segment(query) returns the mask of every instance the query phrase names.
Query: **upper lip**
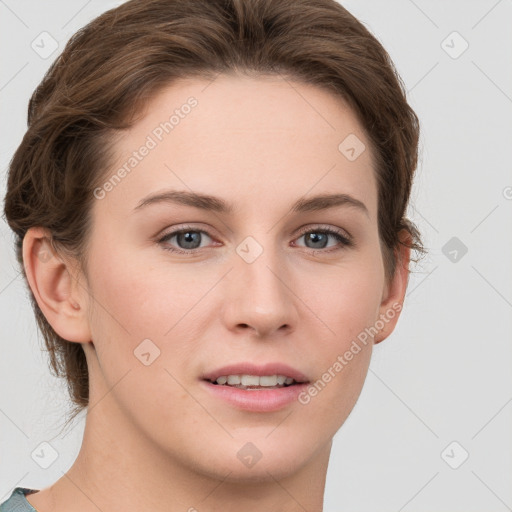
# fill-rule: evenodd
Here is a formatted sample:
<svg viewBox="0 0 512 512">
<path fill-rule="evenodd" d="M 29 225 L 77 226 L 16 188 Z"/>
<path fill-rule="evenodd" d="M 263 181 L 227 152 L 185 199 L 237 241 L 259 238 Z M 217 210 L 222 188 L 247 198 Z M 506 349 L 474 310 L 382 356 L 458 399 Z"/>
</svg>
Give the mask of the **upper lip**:
<svg viewBox="0 0 512 512">
<path fill-rule="evenodd" d="M 203 374 L 201 378 L 206 380 L 215 381 L 219 376 L 238 375 L 250 375 L 261 376 L 282 375 L 293 378 L 298 383 L 309 382 L 306 376 L 296 369 L 282 363 L 269 363 L 258 365 L 248 362 L 242 362 L 221 367 Z"/>
</svg>

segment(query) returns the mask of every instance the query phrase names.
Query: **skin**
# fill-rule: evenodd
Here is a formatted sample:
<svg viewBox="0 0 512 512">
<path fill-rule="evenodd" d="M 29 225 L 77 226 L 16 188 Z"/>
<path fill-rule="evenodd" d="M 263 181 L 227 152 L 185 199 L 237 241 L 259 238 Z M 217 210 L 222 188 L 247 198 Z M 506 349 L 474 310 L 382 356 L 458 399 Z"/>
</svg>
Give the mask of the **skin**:
<svg viewBox="0 0 512 512">
<path fill-rule="evenodd" d="M 277 77 L 220 76 L 211 83 L 198 79 L 182 80 L 159 92 L 148 105 L 145 115 L 117 140 L 111 176 L 156 127 L 193 95 L 199 103 L 104 199 L 94 201 L 86 277 L 73 260 L 53 252 L 43 228 L 31 228 L 24 239 L 23 254 L 29 284 L 48 321 L 61 337 L 84 346 L 90 375 L 90 404 L 81 451 L 72 467 L 55 484 L 26 498 L 40 512 L 116 510 L 197 511 L 321 511 L 332 439 L 355 405 L 367 374 L 373 344 L 384 340 L 394 329 L 399 313 L 306 405 L 295 402 L 276 412 L 257 413 L 239 410 L 207 394 L 198 381 L 202 373 L 236 361 L 285 362 L 315 381 L 348 349 L 355 338 L 395 305 L 403 302 L 408 276 L 409 250 L 400 248 L 402 261 L 392 279 L 386 281 L 377 225 L 377 187 L 369 141 L 355 115 L 340 99 L 322 89 Z M 133 212 L 142 197 L 165 189 L 184 190 L 213 195 L 233 203 L 236 211 L 229 216 L 171 203 L 158 203 Z M 367 212 L 348 206 L 297 214 L 289 211 L 296 199 L 323 194 L 346 193 L 364 203 Z M 185 225 L 207 232 L 192 257 L 166 251 L 164 247 L 187 248 L 175 237 L 160 243 L 162 236 Z M 345 247 L 330 235 L 326 248 L 316 249 L 298 230 L 304 225 L 312 228 L 307 232 L 322 233 L 322 228 L 337 228 L 352 236 L 354 246 Z M 236 253 L 236 247 L 249 235 L 261 245 L 263 253 L 250 265 Z M 352 132 L 367 148 L 355 161 L 349 161 L 337 147 Z M 146 367 L 133 354 L 138 345 L 148 337 L 160 349 L 160 356 Z M 252 468 L 241 463 L 236 453 L 249 441 L 263 454 Z M 37 256 L 50 251 L 51 259 Z"/>
</svg>

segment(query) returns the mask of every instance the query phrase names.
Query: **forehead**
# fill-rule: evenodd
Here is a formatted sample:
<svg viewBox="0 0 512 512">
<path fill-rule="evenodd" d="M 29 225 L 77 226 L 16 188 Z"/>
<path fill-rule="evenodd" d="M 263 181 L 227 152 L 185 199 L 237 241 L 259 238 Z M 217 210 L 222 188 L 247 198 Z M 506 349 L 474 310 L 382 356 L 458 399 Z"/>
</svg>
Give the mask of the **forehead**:
<svg viewBox="0 0 512 512">
<path fill-rule="evenodd" d="M 294 201 L 303 195 L 336 192 L 354 195 L 366 204 L 371 214 L 376 215 L 376 192 L 372 157 L 368 140 L 356 116 L 340 98 L 322 89 L 278 76 L 261 76 L 254 78 L 236 75 L 219 75 L 215 80 L 195 79 L 180 80 L 163 89 L 147 103 L 144 114 L 131 129 L 123 133 L 115 145 L 116 161 L 107 174 L 107 179 L 124 167 L 123 177 L 112 188 L 103 202 L 118 209 L 134 208 L 142 197 L 152 192 L 171 188 L 226 197 L 232 203 L 240 202 L 261 209 L 264 200 L 269 206 Z"/>
</svg>

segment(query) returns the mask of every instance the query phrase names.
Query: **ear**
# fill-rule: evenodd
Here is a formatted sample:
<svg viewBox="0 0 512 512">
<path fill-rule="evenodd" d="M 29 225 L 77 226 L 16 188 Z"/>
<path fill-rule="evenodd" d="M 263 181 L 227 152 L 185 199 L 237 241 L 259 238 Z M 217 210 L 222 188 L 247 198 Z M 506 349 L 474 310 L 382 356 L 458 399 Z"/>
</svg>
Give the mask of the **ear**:
<svg viewBox="0 0 512 512">
<path fill-rule="evenodd" d="M 383 294 L 381 304 L 379 308 L 379 319 L 375 322 L 384 325 L 374 337 L 374 344 L 377 344 L 386 339 L 393 331 L 396 325 L 402 309 L 409 277 L 410 249 L 407 245 L 400 244 L 395 251 L 396 266 L 394 274 L 390 280 L 386 283 Z M 403 230 L 399 236 L 402 243 L 410 244 L 411 240 L 411 236 L 407 231 Z"/>
<path fill-rule="evenodd" d="M 31 227 L 24 236 L 22 250 L 24 267 L 29 285 L 42 312 L 56 333 L 64 339 L 73 342 L 85 343 L 91 340 L 89 325 L 86 313 L 88 304 L 87 297 L 87 290 L 79 283 L 73 273 L 71 262 L 66 260 L 57 253 L 51 244 L 51 234 L 47 229 L 39 227 Z"/>
</svg>

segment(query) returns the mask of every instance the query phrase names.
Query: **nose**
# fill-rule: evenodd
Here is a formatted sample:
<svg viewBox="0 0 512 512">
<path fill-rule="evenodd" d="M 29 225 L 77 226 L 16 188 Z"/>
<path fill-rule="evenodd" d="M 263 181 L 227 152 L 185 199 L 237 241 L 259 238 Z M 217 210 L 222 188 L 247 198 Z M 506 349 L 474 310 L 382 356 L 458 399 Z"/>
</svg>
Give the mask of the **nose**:
<svg viewBox="0 0 512 512">
<path fill-rule="evenodd" d="M 234 267 L 226 277 L 223 310 L 223 320 L 228 330 L 242 332 L 250 330 L 255 337 L 266 338 L 292 332 L 296 327 L 299 316 L 297 308 L 297 298 L 293 293 L 293 285 L 290 272 L 285 269 L 285 262 L 279 260 L 275 253 L 267 249 L 255 260 L 250 263 L 234 253 Z"/>
</svg>

